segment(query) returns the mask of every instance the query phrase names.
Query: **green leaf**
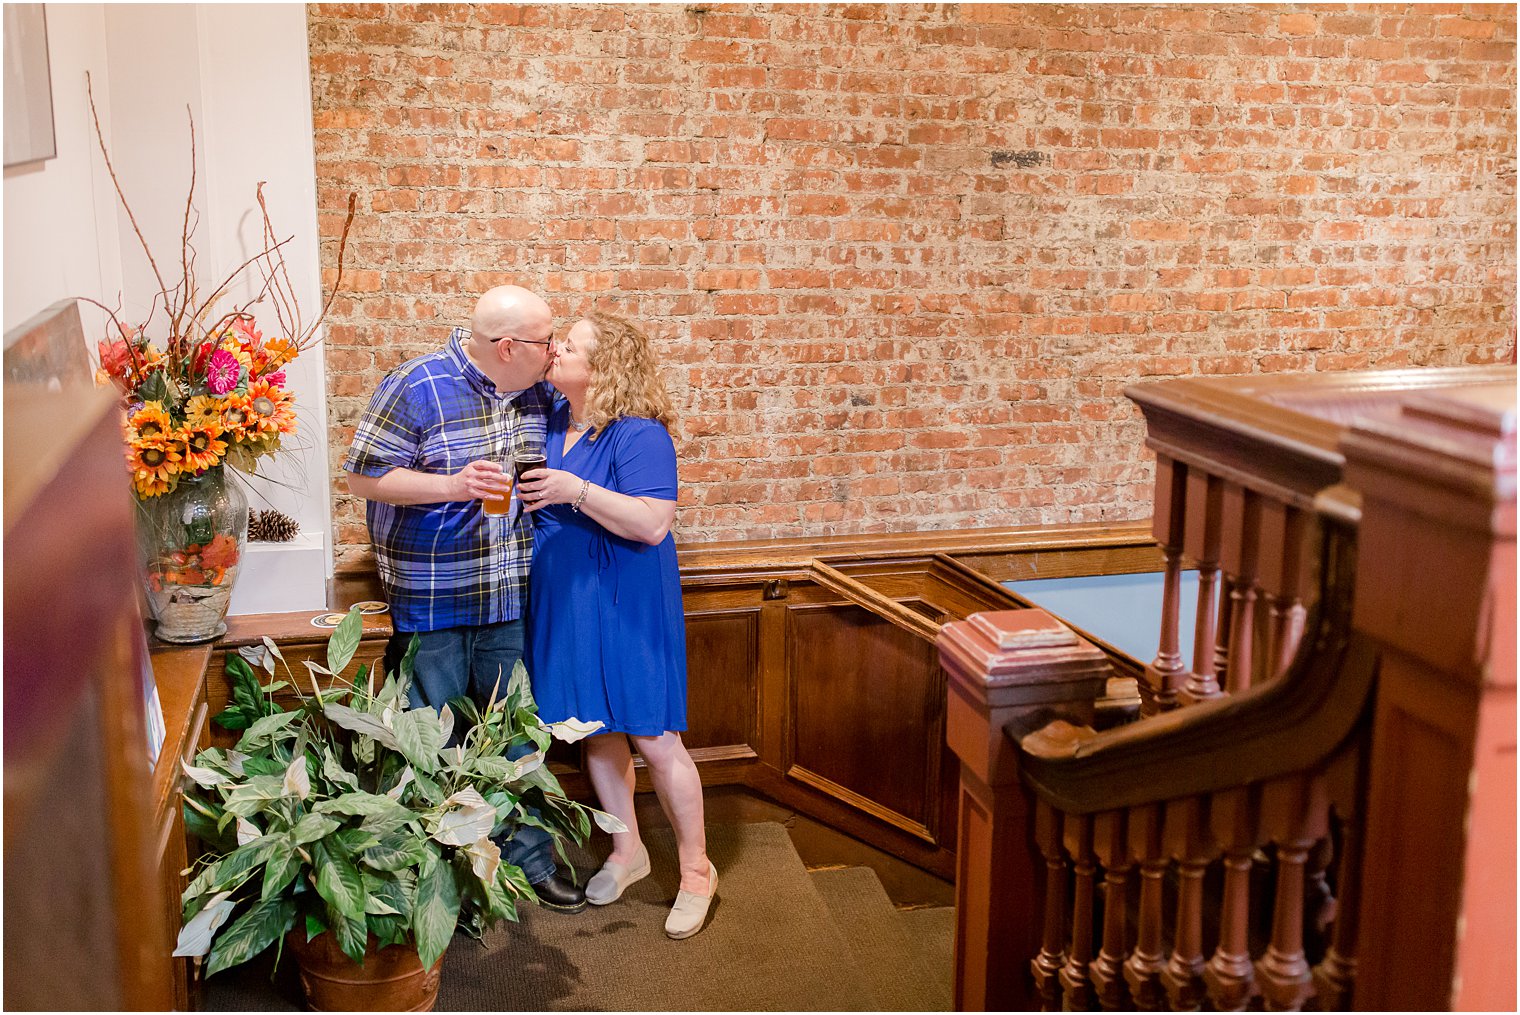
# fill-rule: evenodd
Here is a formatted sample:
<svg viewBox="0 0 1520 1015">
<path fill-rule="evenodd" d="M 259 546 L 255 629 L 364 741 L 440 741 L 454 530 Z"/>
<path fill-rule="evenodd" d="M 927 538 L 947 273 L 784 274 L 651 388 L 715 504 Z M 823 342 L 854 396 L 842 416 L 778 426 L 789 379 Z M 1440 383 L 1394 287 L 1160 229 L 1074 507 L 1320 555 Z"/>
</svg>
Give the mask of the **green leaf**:
<svg viewBox="0 0 1520 1015">
<path fill-rule="evenodd" d="M 262 775 L 251 778 L 246 782 L 236 786 L 229 792 L 224 807 L 229 814 L 248 817 L 268 808 L 272 802 L 284 796 L 283 780 L 279 776 L 269 775 Z"/>
<path fill-rule="evenodd" d="M 324 748 L 324 761 L 322 771 L 323 777 L 335 784 L 357 792 L 361 788 L 358 779 L 344 768 L 332 751 Z"/>
<path fill-rule="evenodd" d="M 363 915 L 363 881 L 358 870 L 350 860 L 329 846 L 329 840 L 321 840 L 312 845 L 313 865 L 317 872 L 316 886 L 318 893 L 338 912 L 351 918 L 361 919 Z"/>
<path fill-rule="evenodd" d="M 314 808 L 317 813 L 351 816 L 363 816 L 362 828 L 376 835 L 382 835 L 413 819 L 416 815 L 411 809 L 386 796 L 359 792 L 351 792 L 335 799 L 320 802 Z"/>
<path fill-rule="evenodd" d="M 294 926 L 296 910 L 294 900 L 282 897 L 258 901 L 219 934 L 211 951 L 206 975 L 210 976 L 222 970 L 245 962 L 262 952 Z"/>
<path fill-rule="evenodd" d="M 303 861 L 294 844 L 288 836 L 282 835 L 278 837 L 281 841 L 272 852 L 266 863 L 261 889 L 260 898 L 266 900 L 274 897 L 285 889 L 300 871 Z"/>
<path fill-rule="evenodd" d="M 362 636 L 362 616 L 355 606 L 332 633 L 329 639 L 327 655 L 327 668 L 334 675 L 341 673 L 348 664 L 356 651 Z"/>
<path fill-rule="evenodd" d="M 378 716 L 358 711 L 348 706 L 332 703 L 324 704 L 323 711 L 328 719 L 342 727 L 372 738 L 380 744 L 392 750 L 401 750 L 395 733 L 383 723 Z"/>
<path fill-rule="evenodd" d="M 457 886 L 451 868 L 438 852 L 430 847 L 432 862 L 425 865 L 419 878 L 413 914 L 413 925 L 419 952 L 424 968 L 430 969 L 441 956 L 451 940 L 458 921 L 460 905 Z"/>
<path fill-rule="evenodd" d="M 362 871 L 366 895 L 365 910 L 367 915 L 396 915 L 407 916 L 411 912 L 412 902 L 407 886 L 395 877 L 386 877 Z"/>
<path fill-rule="evenodd" d="M 361 862 L 377 870 L 396 871 L 419 864 L 424 860 L 426 853 L 422 845 L 414 835 L 392 834 L 383 837 L 379 843 L 365 851 L 360 858 Z"/>
<path fill-rule="evenodd" d="M 306 844 L 323 838 L 340 827 L 341 822 L 337 819 L 322 813 L 308 813 L 302 817 L 290 831 L 291 839 L 297 844 Z M 318 812 L 323 805 L 318 804 Z"/>
<path fill-rule="evenodd" d="M 334 911 L 328 906 L 328 916 L 332 923 L 331 930 L 336 934 L 341 950 L 357 963 L 362 965 L 367 945 L 367 922 L 364 916 L 352 917 L 344 913 Z"/>
<path fill-rule="evenodd" d="M 444 741 L 437 713 L 429 708 L 420 708 L 401 713 L 393 718 L 392 725 L 399 750 L 419 773 L 432 773 L 438 768 L 438 752 Z"/>
<path fill-rule="evenodd" d="M 267 740 L 272 742 L 274 735 L 299 718 L 302 713 L 293 711 L 276 713 L 259 719 L 245 732 L 236 746 L 240 751 L 251 752 Z"/>
</svg>

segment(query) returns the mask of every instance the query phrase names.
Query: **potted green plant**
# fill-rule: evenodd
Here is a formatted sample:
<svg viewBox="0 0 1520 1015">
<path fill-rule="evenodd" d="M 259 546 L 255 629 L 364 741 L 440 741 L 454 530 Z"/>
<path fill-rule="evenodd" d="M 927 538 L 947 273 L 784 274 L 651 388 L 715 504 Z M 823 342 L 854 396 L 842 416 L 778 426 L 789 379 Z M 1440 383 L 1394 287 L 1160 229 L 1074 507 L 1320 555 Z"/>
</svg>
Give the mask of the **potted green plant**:
<svg viewBox="0 0 1520 1015">
<path fill-rule="evenodd" d="M 584 843 L 593 820 L 609 831 L 622 830 L 616 818 L 568 799 L 543 761 L 552 736 L 575 741 L 595 728 L 572 723 L 552 728 L 539 723 L 521 664 L 483 711 L 467 699 L 457 699 L 441 711 L 404 708 L 416 641 L 394 674 L 380 676 L 363 666 L 352 680 L 321 689 L 313 674 L 308 695 L 296 680 L 273 680 L 279 650 L 267 638 L 256 660 L 271 678 L 263 683 L 245 659 L 229 652 L 227 663 L 233 702 L 215 721 L 242 734 L 234 748 L 202 750 L 186 769 L 186 829 L 208 846 L 182 896 L 184 922 L 175 955 L 207 956 L 207 976 L 249 960 L 273 946 L 293 949 L 313 1008 L 432 1008 L 443 954 L 457 927 L 476 937 L 502 920 L 516 920 L 516 904 L 537 900 L 520 869 L 503 861 L 495 839 L 527 824 Z M 326 996 L 322 963 L 348 966 L 339 979 L 352 980 L 359 967 L 396 985 L 402 968 L 413 998 Z M 361 615 L 353 610 L 330 635 L 326 666 L 305 663 L 329 679 L 349 665 L 361 637 Z M 446 747 L 457 709 L 472 723 L 461 743 Z M 295 694 L 293 707 L 275 699 L 283 687 Z M 525 744 L 532 752 L 512 761 L 507 754 Z"/>
</svg>

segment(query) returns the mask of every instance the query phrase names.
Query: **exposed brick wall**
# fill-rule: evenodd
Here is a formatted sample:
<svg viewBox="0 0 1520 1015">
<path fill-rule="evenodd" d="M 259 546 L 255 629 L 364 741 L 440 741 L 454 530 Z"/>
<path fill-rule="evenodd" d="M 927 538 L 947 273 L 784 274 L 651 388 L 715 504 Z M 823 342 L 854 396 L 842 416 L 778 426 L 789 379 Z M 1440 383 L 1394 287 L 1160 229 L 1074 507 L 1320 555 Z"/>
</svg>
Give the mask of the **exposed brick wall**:
<svg viewBox="0 0 1520 1015">
<path fill-rule="evenodd" d="M 1151 467 L 1125 385 L 1158 376 L 1510 361 L 1515 351 L 1515 12 L 1511 6 L 438 6 L 313 4 L 309 16 L 320 204 L 329 281 L 341 207 L 350 188 L 360 193 L 348 295 L 337 303 L 328 340 L 335 470 L 370 391 L 390 366 L 437 345 L 485 287 L 512 280 L 545 294 L 563 324 L 597 304 L 642 318 L 658 341 L 682 415 L 683 541 L 1146 517 Z M 362 509 L 340 493 L 335 511 L 341 557 L 365 545 Z"/>
</svg>

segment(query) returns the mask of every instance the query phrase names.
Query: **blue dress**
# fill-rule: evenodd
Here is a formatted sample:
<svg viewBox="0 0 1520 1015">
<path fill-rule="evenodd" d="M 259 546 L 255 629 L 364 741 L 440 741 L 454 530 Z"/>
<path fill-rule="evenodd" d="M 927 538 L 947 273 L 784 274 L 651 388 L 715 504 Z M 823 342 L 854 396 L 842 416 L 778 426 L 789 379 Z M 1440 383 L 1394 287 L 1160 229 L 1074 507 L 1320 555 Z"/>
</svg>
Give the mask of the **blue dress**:
<svg viewBox="0 0 1520 1015">
<path fill-rule="evenodd" d="M 648 737 L 686 729 L 686 655 L 679 571 L 672 534 L 653 546 L 614 535 L 583 513 L 573 512 L 569 504 L 556 504 L 534 512 L 535 552 L 530 575 L 526 660 L 541 719 L 550 723 L 570 718 L 604 722 L 606 730 Z M 568 402 L 561 401 L 550 417 L 546 444 L 547 468 L 562 469 L 618 493 L 672 500 L 677 498 L 676 457 L 672 439 L 663 425 L 649 418 L 623 417 L 592 438 L 583 436 L 566 455 L 562 449 L 569 418 Z"/>
</svg>

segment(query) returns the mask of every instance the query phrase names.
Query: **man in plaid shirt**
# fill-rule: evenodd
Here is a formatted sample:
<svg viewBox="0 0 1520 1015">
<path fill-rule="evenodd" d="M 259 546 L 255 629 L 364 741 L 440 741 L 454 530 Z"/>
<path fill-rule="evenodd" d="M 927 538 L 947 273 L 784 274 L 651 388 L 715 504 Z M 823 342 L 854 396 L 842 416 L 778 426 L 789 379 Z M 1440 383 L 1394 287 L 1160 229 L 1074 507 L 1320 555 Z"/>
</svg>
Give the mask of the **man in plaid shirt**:
<svg viewBox="0 0 1520 1015">
<path fill-rule="evenodd" d="M 345 464 L 351 493 L 367 500 L 367 519 L 396 632 L 386 654 L 387 669 L 393 673 L 415 633 L 419 638 L 410 703 L 438 709 L 450 699 L 468 693 L 484 704 L 499 681 L 503 690 L 523 649 L 523 609 L 533 545 L 531 521 L 514 497 L 508 515 L 485 514 L 482 499 L 500 497 L 510 488 L 510 460 L 519 450 L 542 452 L 553 391 L 542 380 L 553 357 L 551 309 L 540 297 L 515 285 L 490 289 L 477 301 L 470 329 L 455 328 L 442 349 L 407 361 L 384 377 L 357 429 Z M 504 850 L 505 860 L 521 868 L 544 905 L 575 913 L 586 906 L 583 890 L 556 871 L 549 834 L 532 827 L 520 829 Z"/>
</svg>

